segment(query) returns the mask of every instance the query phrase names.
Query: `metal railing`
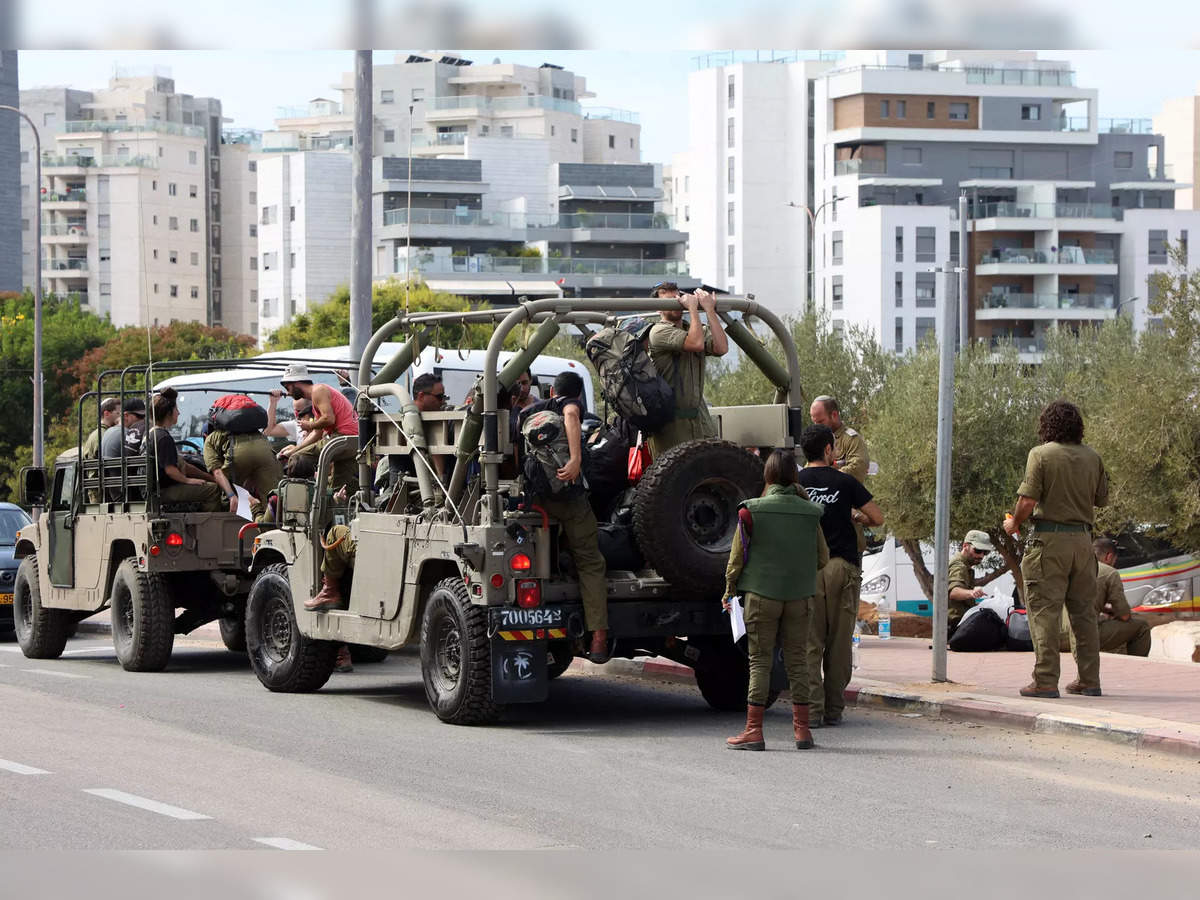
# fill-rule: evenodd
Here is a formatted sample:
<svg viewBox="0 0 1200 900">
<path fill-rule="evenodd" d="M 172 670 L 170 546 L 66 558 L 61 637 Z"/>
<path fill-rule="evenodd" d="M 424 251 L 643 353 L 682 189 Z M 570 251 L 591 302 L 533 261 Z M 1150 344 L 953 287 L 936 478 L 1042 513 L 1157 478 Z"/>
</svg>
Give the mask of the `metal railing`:
<svg viewBox="0 0 1200 900">
<path fill-rule="evenodd" d="M 43 224 L 42 231 L 43 236 L 69 236 L 78 237 L 82 240 L 86 240 L 88 236 L 88 232 L 85 224 L 47 225 Z"/>
<path fill-rule="evenodd" d="M 1122 219 L 1122 208 L 1101 204 L 1071 203 L 1020 203 L 1005 201 L 992 203 L 978 204 L 971 208 L 970 216 L 974 219 L 1003 217 L 1016 218 L 1087 218 Z"/>
<path fill-rule="evenodd" d="M 499 97 L 493 98 L 483 95 L 467 94 L 448 97 L 439 97 L 427 102 L 426 109 L 434 111 L 445 111 L 481 109 L 503 112 L 524 109 L 543 109 L 581 115 L 582 109 L 578 102 L 540 95 L 529 95 L 518 97 Z"/>
<path fill-rule="evenodd" d="M 493 227 L 519 229 L 553 228 L 576 229 L 674 229 L 674 218 L 662 213 L 581 213 L 544 215 L 524 213 L 489 212 L 471 209 L 462 210 L 413 208 L 411 220 L 413 226 Z M 408 208 L 385 210 L 382 221 L 385 226 L 408 225 Z"/>
<path fill-rule="evenodd" d="M 685 260 L 657 260 L 610 258 L 526 257 L 477 256 L 438 257 L 433 259 L 415 259 L 413 268 L 424 273 L 492 273 L 566 275 L 687 276 L 689 270 Z M 406 274 L 406 262 L 402 255 L 396 259 L 397 274 Z"/>
<path fill-rule="evenodd" d="M 59 202 L 86 202 L 86 189 L 71 189 L 66 191 L 48 191 L 43 195 L 42 199 L 44 203 Z"/>
<path fill-rule="evenodd" d="M 583 118 L 594 119 L 602 119 L 635 124 L 640 123 L 639 113 L 629 110 L 607 107 L 586 107 L 582 109 Z"/>
<path fill-rule="evenodd" d="M 1062 247 L 1057 253 L 1029 248 L 995 248 L 981 255 L 978 259 L 978 265 L 1004 264 L 1115 264 L 1115 255 L 1113 250 L 1105 248 Z"/>
<path fill-rule="evenodd" d="M 965 67 L 967 84 L 1021 85 L 1032 86 L 1075 86 L 1075 74 L 1072 70 L 1014 67 Z M 951 69 L 943 68 L 942 71 L 965 71 L 962 69 Z"/>
<path fill-rule="evenodd" d="M 142 155 L 130 157 L 102 156 L 104 157 L 70 155 L 65 156 L 43 155 L 42 166 L 51 168 L 60 167 L 91 168 L 123 166 L 131 166 L 151 168 L 157 168 L 157 159 L 147 155 Z"/>
<path fill-rule="evenodd" d="M 468 132 L 451 132 L 428 135 L 413 135 L 412 142 L 414 147 L 445 146 L 460 146 L 465 144 Z"/>
<path fill-rule="evenodd" d="M 156 121 L 124 122 L 104 120 L 72 120 L 64 123 L 65 133 L 106 133 L 129 132 L 137 133 L 150 132 L 182 136 L 205 137 L 205 130 L 202 126 L 186 125 L 181 123 Z"/>
<path fill-rule="evenodd" d="M 834 176 L 849 175 L 881 175 L 886 174 L 886 160 L 880 159 L 854 158 L 850 159 L 834 160 Z"/>
<path fill-rule="evenodd" d="M 733 65 L 741 63 L 792 63 L 805 60 L 834 61 L 844 58 L 844 51 L 819 51 L 815 56 L 810 53 L 806 55 L 801 51 L 759 50 L 729 50 L 702 54 L 692 57 L 692 66 L 698 70 Z"/>
<path fill-rule="evenodd" d="M 1115 308 L 1115 297 L 1111 295 L 1087 294 L 1067 294 L 1061 295 L 1045 294 L 1006 293 L 1004 294 L 986 294 L 981 300 L 980 309 L 1089 309 L 1110 310 Z"/>
<path fill-rule="evenodd" d="M 1015 337 L 999 335 L 993 335 L 990 339 L 990 348 L 995 349 L 1010 346 L 1015 347 L 1019 353 L 1044 353 L 1046 348 L 1045 338 L 1029 337 Z"/>
<path fill-rule="evenodd" d="M 43 258 L 42 265 L 42 271 L 48 271 L 79 272 L 86 273 L 88 269 L 88 264 L 86 259 L 47 259 Z"/>
</svg>

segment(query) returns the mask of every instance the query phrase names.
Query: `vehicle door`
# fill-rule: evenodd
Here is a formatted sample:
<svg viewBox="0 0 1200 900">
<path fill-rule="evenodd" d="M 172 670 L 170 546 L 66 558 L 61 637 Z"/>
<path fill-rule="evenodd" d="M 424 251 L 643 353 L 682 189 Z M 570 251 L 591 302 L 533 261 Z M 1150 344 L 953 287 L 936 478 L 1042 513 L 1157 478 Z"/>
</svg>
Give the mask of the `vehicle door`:
<svg viewBox="0 0 1200 900">
<path fill-rule="evenodd" d="M 73 460 L 56 466 L 48 512 L 48 538 L 49 550 L 48 571 L 51 585 L 58 587 L 73 587 L 75 575 L 74 568 L 74 539 L 76 514 L 78 509 L 78 463 Z"/>
</svg>

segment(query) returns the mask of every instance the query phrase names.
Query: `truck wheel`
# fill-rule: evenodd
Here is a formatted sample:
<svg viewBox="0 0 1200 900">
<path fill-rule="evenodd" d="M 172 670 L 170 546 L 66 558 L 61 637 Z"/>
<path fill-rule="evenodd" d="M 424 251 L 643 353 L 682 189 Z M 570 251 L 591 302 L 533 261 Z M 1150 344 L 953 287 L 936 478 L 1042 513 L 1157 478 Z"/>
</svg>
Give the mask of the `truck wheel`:
<svg viewBox="0 0 1200 900">
<path fill-rule="evenodd" d="M 441 720 L 453 724 L 484 724 L 496 720 L 504 708 L 491 700 L 491 667 L 486 608 L 471 605 L 463 579 L 455 577 L 437 582 L 427 600 L 422 620 L 420 654 L 423 679 L 428 702 Z"/>
<path fill-rule="evenodd" d="M 553 657 L 553 661 L 548 663 L 547 670 L 547 679 L 555 679 L 567 671 L 574 659 L 569 643 L 565 641 L 560 642 L 556 641 L 548 644 L 548 649 Z"/>
<path fill-rule="evenodd" d="M 385 649 L 373 646 L 354 644 L 348 645 L 353 664 L 362 664 L 381 663 L 388 657 L 389 651 Z"/>
<path fill-rule="evenodd" d="M 746 709 L 749 684 L 748 658 L 745 653 L 728 638 L 716 638 L 703 642 L 691 640 L 701 651 L 694 674 L 701 695 L 712 708 L 721 711 L 742 711 Z M 766 707 L 772 706 L 778 698 L 780 692 L 772 690 L 768 693 Z"/>
<path fill-rule="evenodd" d="M 247 649 L 246 640 L 245 621 L 244 614 L 242 617 L 222 618 L 218 620 L 221 638 L 227 649 L 236 653 L 245 653 Z"/>
<path fill-rule="evenodd" d="M 174 607 L 167 584 L 161 576 L 138 571 L 134 558 L 129 558 L 120 563 L 114 578 L 110 602 L 113 640 L 118 660 L 126 671 L 161 671 L 169 661 L 174 639 Z"/>
<path fill-rule="evenodd" d="M 43 607 L 41 602 L 37 555 L 30 555 L 20 562 L 14 587 L 13 626 L 19 646 L 26 658 L 51 659 L 60 657 L 65 646 L 72 622 L 70 611 Z"/>
<path fill-rule="evenodd" d="M 724 585 L 724 574 L 737 523 L 738 506 L 742 500 L 760 495 L 763 485 L 763 461 L 735 444 L 718 440 L 700 440 L 676 446 L 656 459 L 638 486 L 634 501 L 634 527 L 639 547 L 654 570 L 680 591 L 704 597 L 718 596 Z"/>
<path fill-rule="evenodd" d="M 292 592 L 286 564 L 277 563 L 265 567 L 257 575 L 247 598 L 245 628 L 246 645 L 252 667 L 260 682 L 271 691 L 297 693 L 316 691 L 327 682 L 334 669 L 338 646 L 335 642 L 314 640 L 301 634 L 295 616 Z"/>
</svg>

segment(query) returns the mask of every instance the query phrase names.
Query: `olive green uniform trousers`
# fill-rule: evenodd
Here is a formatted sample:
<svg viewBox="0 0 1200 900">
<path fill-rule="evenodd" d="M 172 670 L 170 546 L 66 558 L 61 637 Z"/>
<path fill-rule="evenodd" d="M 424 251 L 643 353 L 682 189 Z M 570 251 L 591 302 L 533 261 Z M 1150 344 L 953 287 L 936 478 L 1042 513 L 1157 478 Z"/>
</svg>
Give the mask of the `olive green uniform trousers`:
<svg viewBox="0 0 1200 900">
<path fill-rule="evenodd" d="M 539 498 L 538 502 L 550 518 L 558 522 L 568 545 L 578 573 L 586 626 L 589 631 L 604 630 L 608 628 L 606 564 L 599 548 L 597 521 L 585 494 L 569 498 Z"/>
<path fill-rule="evenodd" d="M 1081 684 L 1090 687 L 1100 686 L 1099 640 L 1096 609 L 1097 581 L 1097 564 L 1089 531 L 1036 533 L 1028 542 L 1021 566 L 1026 589 L 1027 609 L 1035 656 L 1033 680 L 1038 687 L 1057 687 L 1060 675 L 1060 623 L 1065 607 L 1074 637 L 1073 650 Z"/>
<path fill-rule="evenodd" d="M 750 680 L 747 700 L 750 705 L 765 706 L 768 698 L 775 649 L 777 642 L 781 645 L 793 703 L 803 703 L 808 687 L 808 665 L 807 650 L 810 612 L 813 598 L 809 597 L 779 601 L 748 591 L 743 595 L 744 613 L 748 647 Z"/>
<path fill-rule="evenodd" d="M 817 593 L 814 599 L 808 638 L 808 700 L 810 708 L 810 720 L 816 721 L 821 715 L 837 719 L 845 707 L 844 692 L 852 674 L 852 648 L 854 628 L 857 618 L 861 584 L 861 569 L 840 557 L 831 557 L 828 563 L 817 573 Z M 803 702 L 794 696 L 795 702 Z"/>
<path fill-rule="evenodd" d="M 351 538 L 349 526 L 343 525 L 333 525 L 326 534 L 325 543 L 326 547 L 321 566 L 322 573 L 334 579 L 339 579 L 345 575 L 347 568 L 353 568 L 356 551 L 356 542 Z"/>
<path fill-rule="evenodd" d="M 1114 618 L 1101 619 L 1098 623 L 1098 638 L 1100 651 L 1119 653 L 1135 656 L 1148 656 L 1151 646 L 1151 629 L 1148 622 L 1143 618 L 1135 614 L 1127 622 Z M 1067 615 L 1065 609 L 1060 624 L 1061 632 L 1060 649 L 1067 648 L 1074 650 L 1075 639 L 1070 629 Z"/>
<path fill-rule="evenodd" d="M 170 503 L 199 503 L 202 511 L 228 511 L 228 502 L 219 486 L 214 483 L 208 482 L 201 484 L 183 484 L 174 482 L 159 489 L 159 501 Z"/>
</svg>

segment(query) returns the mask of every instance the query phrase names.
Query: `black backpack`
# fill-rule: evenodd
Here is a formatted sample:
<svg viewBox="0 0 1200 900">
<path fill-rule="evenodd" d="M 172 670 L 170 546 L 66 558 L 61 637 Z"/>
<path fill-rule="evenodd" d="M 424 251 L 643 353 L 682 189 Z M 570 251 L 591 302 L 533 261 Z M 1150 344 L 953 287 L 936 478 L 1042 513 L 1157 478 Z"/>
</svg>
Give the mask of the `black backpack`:
<svg viewBox="0 0 1200 900">
<path fill-rule="evenodd" d="M 648 434 L 653 434 L 674 420 L 676 405 L 674 392 L 671 386 L 658 372 L 645 347 L 645 338 L 651 326 L 637 319 L 622 328 L 610 326 L 599 331 L 587 341 L 584 349 L 599 374 L 602 395 L 621 417 Z"/>
<path fill-rule="evenodd" d="M 977 609 L 962 620 L 949 641 L 949 649 L 958 652 L 988 652 L 1005 648 L 1007 631 L 1004 621 L 991 608 L 983 607 Z"/>
<path fill-rule="evenodd" d="M 583 468 L 590 491 L 589 498 L 599 521 L 606 519 L 613 503 L 628 484 L 628 465 L 629 451 L 636 439 L 637 431 L 624 420 L 617 417 L 612 423 L 597 430 L 584 443 Z"/>
</svg>

